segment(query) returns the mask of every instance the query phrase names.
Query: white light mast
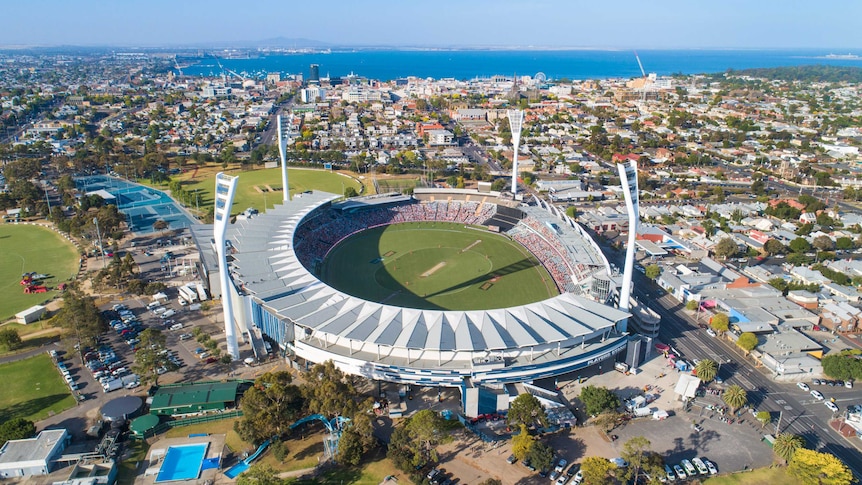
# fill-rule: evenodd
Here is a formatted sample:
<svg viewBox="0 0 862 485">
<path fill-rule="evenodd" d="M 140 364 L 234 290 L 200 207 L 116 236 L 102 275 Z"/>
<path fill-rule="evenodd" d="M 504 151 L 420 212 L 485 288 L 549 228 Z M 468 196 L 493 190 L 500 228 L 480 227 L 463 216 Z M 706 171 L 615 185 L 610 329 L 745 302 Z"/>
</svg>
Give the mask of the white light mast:
<svg viewBox="0 0 862 485">
<path fill-rule="evenodd" d="M 512 178 L 512 189 L 513 197 L 517 195 L 517 166 L 521 131 L 524 116 L 524 112 L 521 110 L 508 110 L 507 114 L 511 133 L 514 152 L 513 155 Z"/>
</svg>

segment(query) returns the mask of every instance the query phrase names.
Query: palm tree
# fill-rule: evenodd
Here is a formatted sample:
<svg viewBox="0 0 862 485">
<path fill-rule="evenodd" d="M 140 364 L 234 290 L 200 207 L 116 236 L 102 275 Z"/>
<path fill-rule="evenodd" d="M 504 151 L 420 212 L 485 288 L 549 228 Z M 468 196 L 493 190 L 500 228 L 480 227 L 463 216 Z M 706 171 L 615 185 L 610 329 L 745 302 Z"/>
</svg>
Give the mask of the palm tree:
<svg viewBox="0 0 862 485">
<path fill-rule="evenodd" d="M 746 404 L 747 400 L 747 394 L 745 390 L 738 385 L 731 385 L 723 394 L 723 401 L 732 408 L 732 412 L 735 412 L 737 409 Z"/>
<path fill-rule="evenodd" d="M 775 454 L 787 462 L 792 458 L 797 449 L 804 447 L 804 439 L 800 436 L 789 433 L 782 433 L 776 437 L 773 443 L 773 450 Z"/>
<path fill-rule="evenodd" d="M 695 367 L 696 374 L 698 378 L 705 382 L 709 382 L 713 380 L 717 373 L 717 367 L 716 362 L 708 359 L 705 359 L 698 362 Z"/>
</svg>

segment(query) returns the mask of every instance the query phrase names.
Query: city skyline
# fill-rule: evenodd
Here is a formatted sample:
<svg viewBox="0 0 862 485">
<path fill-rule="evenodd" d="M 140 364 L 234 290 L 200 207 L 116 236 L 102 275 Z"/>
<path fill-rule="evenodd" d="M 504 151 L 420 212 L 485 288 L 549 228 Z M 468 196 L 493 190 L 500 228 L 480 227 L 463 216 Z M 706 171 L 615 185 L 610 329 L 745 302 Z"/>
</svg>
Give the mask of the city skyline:
<svg viewBox="0 0 862 485">
<path fill-rule="evenodd" d="M 105 3 L 92 0 L 73 2 L 46 0 L 35 3 L 17 2 L 4 6 L 5 25 L 0 35 L 0 46 L 84 46 L 173 47 L 209 45 L 225 46 L 258 43 L 267 39 L 309 39 L 323 46 L 390 47 L 506 47 L 519 48 L 778 49 L 782 48 L 847 49 L 862 48 L 855 23 L 862 14 L 862 4 L 834 1 L 746 2 L 739 0 L 706 3 L 671 0 L 658 7 L 633 0 L 621 0 L 610 8 L 605 4 L 580 4 L 551 0 L 527 3 L 483 0 L 466 3 L 445 0 L 432 4 L 405 4 L 391 0 L 356 2 L 337 0 L 327 3 L 325 11 L 313 3 L 291 4 L 265 2 L 251 10 L 225 0 L 172 2 L 163 0 Z"/>
</svg>

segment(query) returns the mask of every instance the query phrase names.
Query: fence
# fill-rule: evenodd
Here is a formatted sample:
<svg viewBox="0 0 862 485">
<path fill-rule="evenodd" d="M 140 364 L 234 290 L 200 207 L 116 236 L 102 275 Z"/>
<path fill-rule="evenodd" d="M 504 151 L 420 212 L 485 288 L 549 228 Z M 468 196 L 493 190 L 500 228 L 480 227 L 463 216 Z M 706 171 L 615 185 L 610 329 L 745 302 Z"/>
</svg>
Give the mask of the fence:
<svg viewBox="0 0 862 485">
<path fill-rule="evenodd" d="M 132 438 L 146 439 L 165 432 L 173 428 L 182 427 L 233 418 L 243 416 L 243 411 L 239 410 L 229 411 L 230 412 L 208 414 L 177 419 L 160 423 L 153 428 L 147 431 L 141 436 L 137 436 L 133 435 Z"/>
</svg>

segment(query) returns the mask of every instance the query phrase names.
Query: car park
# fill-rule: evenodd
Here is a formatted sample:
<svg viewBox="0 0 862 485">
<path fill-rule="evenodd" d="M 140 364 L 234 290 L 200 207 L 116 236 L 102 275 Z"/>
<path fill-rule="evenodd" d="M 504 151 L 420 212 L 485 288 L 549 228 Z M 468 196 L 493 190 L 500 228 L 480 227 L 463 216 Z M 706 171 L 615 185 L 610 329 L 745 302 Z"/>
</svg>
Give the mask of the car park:
<svg viewBox="0 0 862 485">
<path fill-rule="evenodd" d="M 806 392 L 810 391 L 810 389 L 808 385 L 803 382 L 798 382 L 797 385 L 797 387 Z"/>
<path fill-rule="evenodd" d="M 558 462 L 554 469 L 554 471 L 559 472 L 557 473 L 562 473 L 568 463 L 567 460 L 561 458 Z"/>
<path fill-rule="evenodd" d="M 570 466 L 566 472 L 566 475 L 570 478 L 574 476 L 577 472 L 580 466 L 576 463 Z"/>
<path fill-rule="evenodd" d="M 580 485 L 583 480 L 583 475 L 582 470 L 578 470 L 578 471 L 571 481 L 571 485 Z"/>
<path fill-rule="evenodd" d="M 556 480 L 560 475 L 560 473 L 558 471 L 554 470 L 553 469 L 548 477 L 550 481 L 555 482 L 556 482 Z"/>
<path fill-rule="evenodd" d="M 816 390 L 811 390 L 813 391 L 810 391 L 811 396 L 813 397 L 817 400 L 823 400 L 824 398 L 824 396 L 820 392 Z"/>
<path fill-rule="evenodd" d="M 555 483 L 555 485 L 565 485 L 569 478 L 571 478 L 566 475 L 560 475 L 557 479 Z"/>
<path fill-rule="evenodd" d="M 184 334 L 179 335 L 179 340 L 181 340 L 182 341 L 191 339 L 193 336 L 193 335 L 188 333 L 184 333 Z"/>
<path fill-rule="evenodd" d="M 676 475 L 678 480 L 684 480 L 688 477 L 684 471 L 680 465 L 676 464 L 674 466 L 673 464 L 673 469 Z"/>
</svg>

